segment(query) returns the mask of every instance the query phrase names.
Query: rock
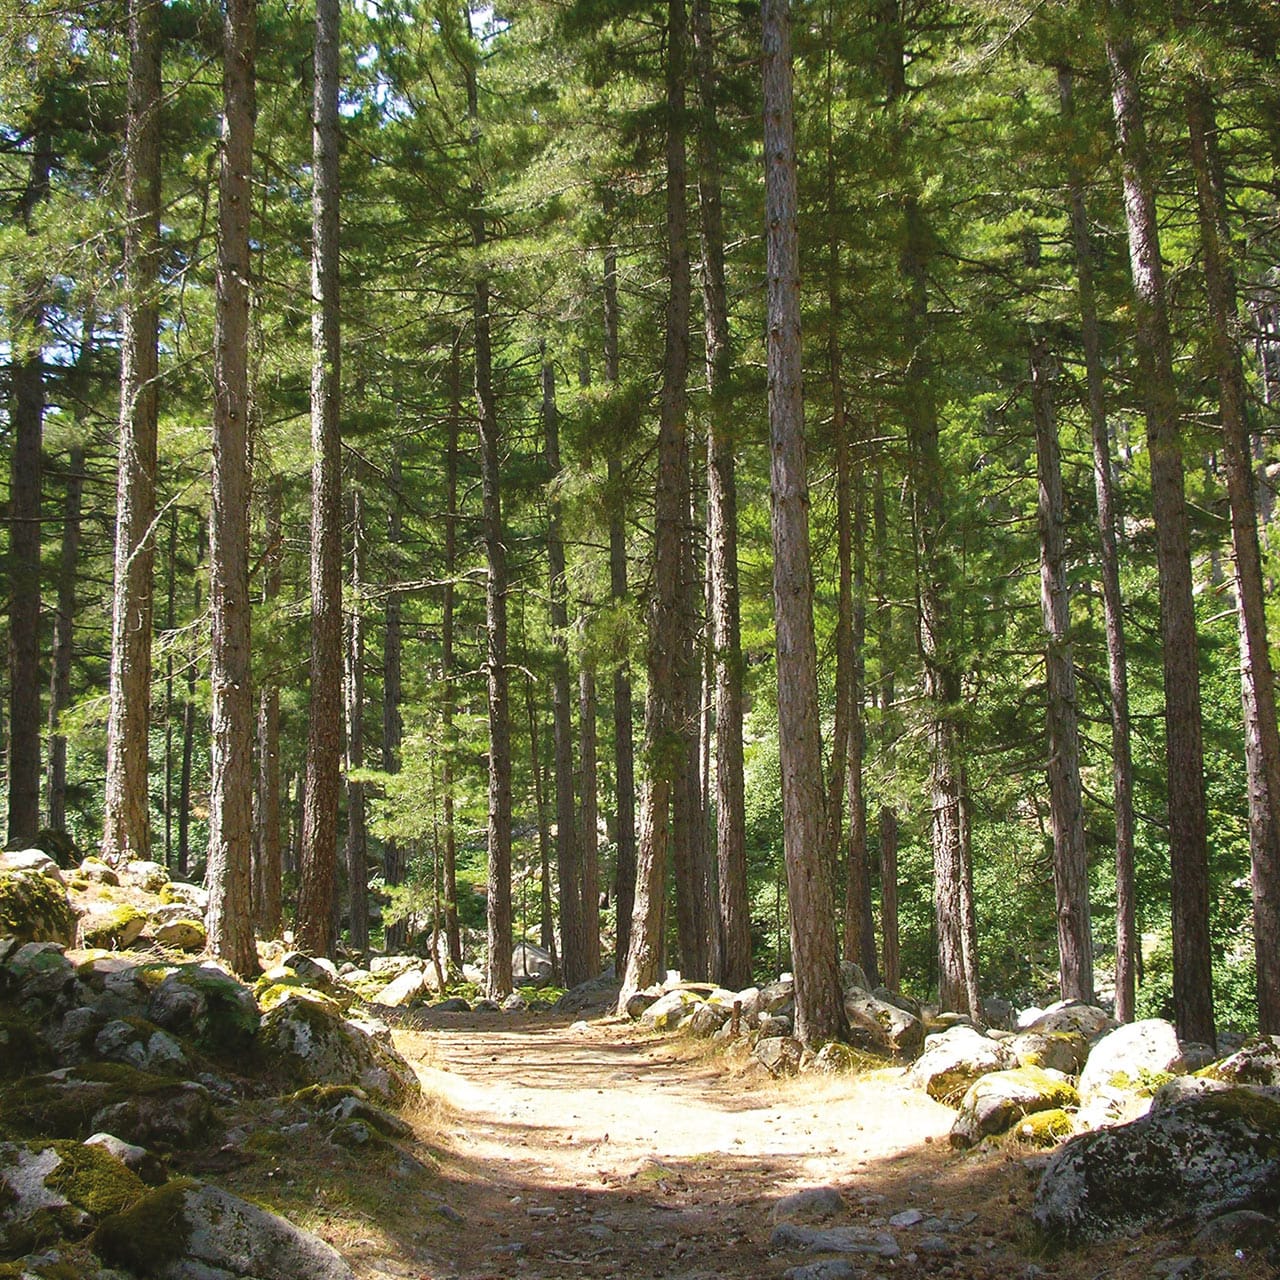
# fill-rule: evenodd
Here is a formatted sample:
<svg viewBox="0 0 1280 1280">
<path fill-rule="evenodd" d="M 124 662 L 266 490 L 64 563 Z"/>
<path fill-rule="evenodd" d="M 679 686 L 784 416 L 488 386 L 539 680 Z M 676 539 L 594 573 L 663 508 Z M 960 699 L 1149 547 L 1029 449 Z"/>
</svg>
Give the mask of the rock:
<svg viewBox="0 0 1280 1280">
<path fill-rule="evenodd" d="M 94 1252 L 107 1263 L 158 1280 L 249 1280 L 254 1277 L 270 1277 L 274 1280 L 355 1280 L 355 1273 L 331 1246 L 279 1216 L 213 1186 L 183 1180 L 153 1191 L 128 1209 L 101 1221 L 91 1240 Z"/>
<path fill-rule="evenodd" d="M 471 1013 L 471 1006 L 468 1001 L 460 997 L 451 997 L 430 1006 L 434 1012 L 455 1013 Z"/>
<path fill-rule="evenodd" d="M 1183 1064 L 1183 1056 L 1173 1024 L 1163 1019 L 1146 1019 L 1122 1026 L 1104 1036 L 1095 1043 L 1080 1074 L 1079 1088 L 1081 1096 L 1086 1099 L 1103 1086 L 1136 1092 L 1152 1092 L 1170 1075 L 1179 1073 Z"/>
<path fill-rule="evenodd" d="M 207 935 L 202 921 L 181 917 L 158 925 L 151 926 L 151 935 L 159 945 L 188 952 L 200 952 L 206 947 Z"/>
<path fill-rule="evenodd" d="M 513 979 L 519 983 L 544 983 L 551 978 L 553 971 L 551 955 L 546 949 L 529 942 L 516 943 L 513 949 Z"/>
<path fill-rule="evenodd" d="M 686 1023 L 686 1029 L 693 1035 L 706 1038 L 715 1035 L 725 1023 L 731 1020 L 731 1010 L 711 1001 L 706 1001 L 696 1005 Z"/>
<path fill-rule="evenodd" d="M 916 1226 L 925 1220 L 924 1215 L 920 1210 L 912 1208 L 893 1215 L 889 1220 L 889 1225 L 896 1229 L 908 1229 Z"/>
<path fill-rule="evenodd" d="M 188 1070 L 190 1064 L 181 1044 L 166 1032 L 142 1019 L 116 1019 L 106 1023 L 94 1038 L 93 1047 L 95 1056 L 101 1060 L 124 1063 L 141 1070 L 160 1075 L 178 1075 Z"/>
<path fill-rule="evenodd" d="M 740 1019 L 745 1021 L 752 1022 L 760 1011 L 760 990 L 753 986 L 736 993 L 731 1004 L 735 1001 L 741 1005 Z"/>
<path fill-rule="evenodd" d="M 420 1085 L 411 1067 L 395 1049 L 388 1029 L 377 1021 L 344 1016 L 338 1004 L 318 993 L 298 990 L 289 992 L 263 1018 L 258 1040 L 262 1051 L 271 1066 L 299 1086 L 315 1083 L 358 1085 L 377 1098 L 398 1105 L 420 1096 Z"/>
<path fill-rule="evenodd" d="M 5 963 L 2 976 L 4 985 L 12 992 L 18 1004 L 28 1009 L 47 1008 L 61 1003 L 64 1007 L 69 994 L 74 988 L 76 973 L 75 968 L 65 954 L 61 945 L 53 942 L 28 942 L 13 952 Z"/>
<path fill-rule="evenodd" d="M 1237 1087 L 1183 1100 L 1124 1126 L 1082 1135 L 1065 1144 L 1051 1158 L 1036 1194 L 1033 1219 L 1042 1232 L 1068 1243 L 1094 1239 L 1170 1217 L 1192 1215 L 1203 1221 L 1250 1203 L 1260 1207 L 1275 1204 L 1280 1193 L 1280 1102 L 1245 1088 Z"/>
<path fill-rule="evenodd" d="M 1064 1031 L 1051 1032 L 1039 1031 L 1023 1031 L 1006 1042 L 1021 1066 L 1051 1069 L 1073 1076 L 1078 1075 L 1089 1054 L 1088 1042 L 1080 1032 Z"/>
<path fill-rule="evenodd" d="M 159 890 L 159 896 L 162 903 L 187 907 L 187 914 L 202 919 L 207 911 L 209 894 L 207 890 L 200 886 L 184 881 L 169 881 Z"/>
<path fill-rule="evenodd" d="M 865 1065 L 866 1059 L 850 1046 L 832 1041 L 822 1046 L 812 1057 L 805 1069 L 812 1072 L 832 1075 L 857 1071 Z"/>
<path fill-rule="evenodd" d="M 1017 1021 L 1018 1029 L 1046 1032 L 1066 1031 L 1079 1033 L 1088 1040 L 1092 1040 L 1117 1024 L 1101 1009 L 1078 1002 L 1065 1001 L 1053 1004 L 1025 1025 L 1022 1016 Z"/>
<path fill-rule="evenodd" d="M 1053 1148 L 1071 1136 L 1075 1130 L 1073 1115 L 1064 1109 L 1052 1108 L 1033 1113 L 1016 1122 L 1012 1131 L 1020 1144 L 1037 1148 Z"/>
<path fill-rule="evenodd" d="M 1075 1128 L 1080 1132 L 1100 1130 L 1130 1123 L 1148 1113 L 1152 1106 L 1152 1097 L 1127 1090 L 1101 1086 L 1081 1105 L 1075 1116 Z"/>
<path fill-rule="evenodd" d="M 0 852 L 0 873 L 31 873 L 45 876 L 59 885 L 65 885 L 59 866 L 55 859 L 43 850 L 35 847 L 22 850 L 13 850 Z"/>
<path fill-rule="evenodd" d="M 69 947 L 75 939 L 77 919 L 60 879 L 36 869 L 6 870 L 0 867 L 0 937 L 11 937 L 24 944 L 48 942 Z M 46 862 L 53 863 L 45 855 L 39 854 Z"/>
<path fill-rule="evenodd" d="M 329 993 L 338 982 L 337 970 L 333 962 L 324 957 L 311 957 L 301 952 L 293 951 L 283 956 L 280 963 L 284 967 L 292 970 L 303 983 L 312 988 Z"/>
<path fill-rule="evenodd" d="M 966 1092 L 951 1130 L 950 1140 L 953 1147 L 963 1149 L 976 1145 L 983 1137 L 1005 1132 L 1025 1116 L 1036 1112 L 1075 1106 L 1079 1100 L 1077 1093 L 1061 1073 L 1053 1073 L 1037 1067 L 1023 1067 L 981 1076 Z"/>
<path fill-rule="evenodd" d="M 163 1164 L 156 1156 L 139 1145 L 128 1143 L 110 1133 L 98 1132 L 85 1139 L 83 1145 L 89 1147 L 100 1147 L 135 1173 L 146 1186 L 161 1186 L 168 1180 Z"/>
<path fill-rule="evenodd" d="M 1205 1274 L 1204 1262 L 1197 1257 L 1184 1255 L 1161 1259 L 1154 1263 L 1151 1269 L 1151 1275 L 1162 1280 L 1196 1280 Z"/>
<path fill-rule="evenodd" d="M 683 989 L 676 989 L 665 994 L 644 1010 L 639 1019 L 641 1023 L 658 1031 L 673 1031 L 683 1024 L 691 1015 L 695 1006 L 702 1003 L 702 998 L 690 991 Z"/>
<path fill-rule="evenodd" d="M 844 1006 L 851 1030 L 851 1043 L 860 1043 L 852 1034 L 861 1031 L 869 1042 L 865 1047 L 884 1050 L 902 1058 L 915 1058 L 924 1045 L 924 1026 L 920 1019 L 897 1005 L 883 1001 L 868 993 L 853 991 L 845 995 Z"/>
<path fill-rule="evenodd" d="M 509 994 L 501 1003 L 500 1009 L 504 1012 L 526 1012 L 529 1008 L 529 1002 L 520 992 L 516 991 Z"/>
<path fill-rule="evenodd" d="M 840 1216 L 846 1212 L 846 1205 L 838 1189 L 832 1186 L 823 1186 L 799 1191 L 783 1197 L 774 1203 L 770 1216 L 774 1224 L 786 1221 L 814 1222 Z"/>
<path fill-rule="evenodd" d="M 760 1014 L 758 1024 L 758 1034 L 761 1039 L 791 1036 L 793 1028 L 793 1019 L 789 1016 L 780 1015 Z"/>
<path fill-rule="evenodd" d="M 424 967 L 422 958 L 412 955 L 389 955 L 385 956 L 374 956 L 369 962 L 369 971 L 385 983 L 394 979 L 409 971 L 422 971 Z"/>
<path fill-rule="evenodd" d="M 54 1062 L 50 1048 L 41 1034 L 36 1020 L 19 1012 L 0 1009 L 0 1080 L 17 1077 L 47 1070 Z"/>
<path fill-rule="evenodd" d="M 774 1228 L 770 1238 L 770 1248 L 776 1251 L 791 1249 L 812 1252 L 865 1254 L 887 1259 L 897 1258 L 902 1252 L 893 1236 L 885 1232 L 875 1232 L 859 1227 L 817 1228 L 783 1222 Z"/>
<path fill-rule="evenodd" d="M 79 878 L 89 882 L 114 887 L 119 886 L 120 881 L 117 872 L 98 856 L 88 856 L 80 863 L 76 871 Z"/>
<path fill-rule="evenodd" d="M 880 986 L 875 988 L 871 994 L 877 999 L 912 1015 L 923 1023 L 923 1010 L 920 1002 L 909 996 L 892 990 L 884 986 Z"/>
<path fill-rule="evenodd" d="M 851 991 L 870 992 L 870 986 L 865 972 L 860 965 L 853 961 L 842 958 L 839 963 L 840 981 L 842 990 L 846 995 Z"/>
<path fill-rule="evenodd" d="M 157 986 L 149 1001 L 148 1016 L 152 1022 L 178 1035 L 192 1039 L 205 1052 L 218 1059 L 237 1060 L 254 1042 L 260 1022 L 260 1013 L 252 992 L 224 970 L 212 963 L 179 966 L 171 971 Z"/>
<path fill-rule="evenodd" d="M 1013 1029 L 1015 1025 L 1015 1011 L 1013 1005 L 1008 1001 L 998 997 L 985 997 L 981 1002 L 983 1020 L 988 1028 Z"/>
<path fill-rule="evenodd" d="M 501 1006 L 497 1001 L 490 998 L 481 998 L 475 1002 L 472 1008 L 472 1012 L 489 1013 L 498 1013 L 502 1011 Z"/>
<path fill-rule="evenodd" d="M 1204 1068 L 1201 1073 L 1205 1077 L 1230 1083 L 1260 1085 L 1280 1088 L 1280 1035 L 1253 1037 L 1233 1054 Z"/>
<path fill-rule="evenodd" d="M 109 950 L 121 950 L 129 946 L 141 936 L 147 922 L 146 914 L 131 903 L 120 903 L 92 911 L 80 921 L 80 936 L 84 946 Z"/>
<path fill-rule="evenodd" d="M 1218 1248 L 1239 1249 L 1248 1252 L 1266 1249 L 1274 1245 L 1280 1238 L 1280 1223 L 1274 1218 L 1252 1210 L 1235 1210 L 1210 1220 L 1196 1235 L 1194 1243 L 1201 1248 L 1210 1249 Z"/>
<path fill-rule="evenodd" d="M 101 1218 L 125 1209 L 144 1197 L 147 1189 L 136 1175 L 107 1151 L 73 1142 L 40 1140 L 26 1143 L 0 1142 L 0 1257 L 13 1258 L 63 1241 L 80 1239 L 89 1233 Z"/>
<path fill-rule="evenodd" d="M 408 969 L 395 978 L 374 997 L 372 1003 L 394 1008 L 404 1007 L 423 997 L 429 989 L 425 975 L 421 969 Z"/>
<path fill-rule="evenodd" d="M 759 990 L 758 1011 L 764 1014 L 775 1014 L 790 1017 L 794 1010 L 794 983 L 789 978 L 771 983 Z"/>
<path fill-rule="evenodd" d="M 637 991 L 628 997 L 625 1008 L 626 1014 L 634 1020 L 640 1018 L 646 1010 L 656 1003 L 662 993 L 656 989 L 648 989 L 643 991 Z"/>
<path fill-rule="evenodd" d="M 752 1052 L 752 1056 L 775 1077 L 791 1076 L 798 1073 L 803 1047 L 800 1042 L 788 1036 L 774 1036 L 759 1039 Z"/>
<path fill-rule="evenodd" d="M 556 1011 L 574 1014 L 601 1014 L 613 1011 L 617 1007 L 620 985 L 612 974 L 603 974 L 565 992 L 555 1003 Z"/>
<path fill-rule="evenodd" d="M 972 1027 L 957 1025 L 940 1034 L 928 1036 L 923 1051 L 908 1073 L 910 1083 L 923 1088 L 936 1100 L 956 1106 L 970 1087 L 978 1078 L 991 1072 L 1011 1069 L 1017 1065 L 1016 1057 L 1005 1045 L 983 1035 Z"/>
<path fill-rule="evenodd" d="M 142 860 L 122 862 L 116 869 L 122 883 L 133 885 L 149 893 L 159 894 L 169 882 L 169 876 L 166 869 L 154 861 Z"/>
<path fill-rule="evenodd" d="M 846 1259 L 836 1258 L 822 1260 L 789 1268 L 783 1274 L 783 1280 L 856 1280 L 865 1273 Z"/>
</svg>

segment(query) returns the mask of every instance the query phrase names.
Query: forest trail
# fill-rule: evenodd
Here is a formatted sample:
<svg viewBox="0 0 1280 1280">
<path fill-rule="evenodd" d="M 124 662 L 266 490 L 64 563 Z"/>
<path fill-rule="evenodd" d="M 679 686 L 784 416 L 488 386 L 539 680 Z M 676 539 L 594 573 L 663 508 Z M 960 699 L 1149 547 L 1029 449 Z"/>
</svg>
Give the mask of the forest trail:
<svg viewBox="0 0 1280 1280">
<path fill-rule="evenodd" d="M 490 1278 L 651 1277 L 678 1280 L 773 1276 L 814 1258 L 794 1249 L 771 1250 L 772 1206 L 782 1197 L 808 1188 L 835 1187 L 845 1201 L 842 1213 L 823 1224 L 892 1233 L 902 1249 L 899 1258 L 852 1257 L 867 1275 L 1017 1276 L 1025 1270 L 1023 1239 L 1033 1183 L 1019 1160 L 998 1151 L 960 1159 L 948 1147 L 952 1112 L 902 1083 L 900 1070 L 776 1082 L 739 1072 L 686 1039 L 653 1036 L 627 1020 L 577 1023 L 544 1015 L 441 1014 L 410 1039 L 426 1091 L 441 1101 L 432 1153 L 438 1166 L 440 1202 L 422 1207 L 421 1222 L 400 1224 L 399 1238 L 413 1243 L 412 1259 L 371 1259 L 370 1277 Z M 922 1222 L 891 1228 L 887 1219 L 912 1209 Z"/>
</svg>

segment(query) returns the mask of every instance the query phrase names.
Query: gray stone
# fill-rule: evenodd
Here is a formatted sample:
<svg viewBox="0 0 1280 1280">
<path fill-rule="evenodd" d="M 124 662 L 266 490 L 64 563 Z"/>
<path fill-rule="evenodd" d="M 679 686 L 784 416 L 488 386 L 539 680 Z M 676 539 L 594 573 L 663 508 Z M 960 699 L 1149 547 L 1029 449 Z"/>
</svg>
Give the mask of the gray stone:
<svg viewBox="0 0 1280 1280">
<path fill-rule="evenodd" d="M 297 951 L 285 954 L 281 961 L 282 966 L 291 970 L 307 985 L 322 991 L 329 992 L 338 982 L 337 970 L 333 962 L 324 957 L 312 957 Z"/>
<path fill-rule="evenodd" d="M 1280 1180 L 1280 1102 L 1242 1087 L 1186 1099 L 1123 1126 L 1077 1136 L 1052 1155 L 1036 1194 L 1033 1218 L 1041 1230 L 1066 1242 L 1094 1239 L 1173 1216 L 1192 1215 L 1203 1221 L 1241 1205 L 1274 1199 Z"/>
<path fill-rule="evenodd" d="M 859 1227 L 819 1228 L 783 1222 L 774 1228 L 770 1238 L 770 1248 L 777 1252 L 785 1249 L 819 1253 L 845 1253 L 877 1256 L 884 1259 L 892 1259 L 900 1256 L 901 1250 L 893 1236 L 885 1232 L 877 1232 Z"/>
<path fill-rule="evenodd" d="M 788 1036 L 776 1036 L 759 1039 L 753 1050 L 753 1057 L 775 1077 L 793 1076 L 799 1069 L 803 1047 L 800 1042 Z"/>
<path fill-rule="evenodd" d="M 883 986 L 877 986 L 871 994 L 878 1000 L 894 1006 L 918 1019 L 923 1023 L 923 1008 L 919 1001 L 910 996 Z"/>
<path fill-rule="evenodd" d="M 1108 1033 L 1095 1043 L 1080 1074 L 1079 1091 L 1085 1100 L 1103 1086 L 1140 1092 L 1153 1092 L 1164 1076 L 1181 1073 L 1183 1065 L 1183 1055 L 1173 1024 L 1163 1019 L 1147 1019 L 1122 1026 Z"/>
<path fill-rule="evenodd" d="M 981 1000 L 983 1019 L 988 1028 L 1013 1029 L 1015 1024 L 1015 1011 L 1013 1005 L 1008 1001 L 998 997 L 986 997 Z"/>
<path fill-rule="evenodd" d="M 897 1005 L 889 1003 L 865 992 L 851 991 L 844 996 L 844 1007 L 850 1026 L 852 1044 L 886 1052 L 902 1058 L 915 1058 L 924 1045 L 924 1025 L 920 1019 Z"/>
<path fill-rule="evenodd" d="M 986 1136 L 1003 1133 L 1026 1116 L 1037 1112 L 1074 1107 L 1079 1101 L 1077 1093 L 1061 1073 L 1053 1073 L 1037 1067 L 1026 1067 L 983 1075 L 966 1091 L 950 1133 L 952 1147 L 964 1149 L 974 1146 Z"/>
<path fill-rule="evenodd" d="M 148 1019 L 161 1027 L 178 1035 L 194 1039 L 203 1050 L 218 1058 L 236 1060 L 253 1044 L 260 1021 L 260 1013 L 252 992 L 216 964 L 178 965 L 155 989 L 148 1006 Z"/>
<path fill-rule="evenodd" d="M 926 1039 L 923 1051 L 908 1073 L 909 1082 L 926 1090 L 934 1099 L 956 1107 L 971 1085 L 980 1077 L 994 1071 L 1008 1070 L 1016 1065 L 1018 1059 L 1006 1045 L 983 1035 L 971 1026 L 958 1025 Z"/>
<path fill-rule="evenodd" d="M 471 1004 L 462 997 L 450 997 L 431 1006 L 432 1010 L 436 1012 L 453 1013 L 471 1013 Z"/>
<path fill-rule="evenodd" d="M 893 1215 L 889 1220 L 889 1226 L 899 1229 L 907 1229 L 918 1225 L 924 1221 L 924 1215 L 920 1210 L 912 1208 Z"/>
<path fill-rule="evenodd" d="M 846 1259 L 837 1258 L 822 1260 L 789 1268 L 783 1274 L 783 1280 L 857 1280 L 866 1273 Z"/>
<path fill-rule="evenodd" d="M 472 1012 L 489 1013 L 497 1013 L 502 1011 L 502 1007 L 497 1001 L 490 998 L 481 998 L 474 1003 Z"/>
<path fill-rule="evenodd" d="M 512 992 L 501 1002 L 501 1009 L 505 1012 L 523 1012 L 529 1009 L 529 1001 L 519 992 Z"/>
<path fill-rule="evenodd" d="M 758 1009 L 761 1013 L 788 1016 L 794 1011 L 794 983 L 788 979 L 770 983 L 759 991 Z"/>
<path fill-rule="evenodd" d="M 802 1190 L 783 1197 L 774 1203 L 771 1212 L 771 1219 L 775 1224 L 787 1221 L 821 1221 L 842 1215 L 847 1209 L 839 1190 L 831 1185 Z"/>
<path fill-rule="evenodd" d="M 663 995 L 643 1011 L 638 1021 L 658 1031 L 673 1031 L 680 1027 L 692 1014 L 694 1007 L 702 1002 L 701 997 L 693 992 L 679 988 Z"/>
<path fill-rule="evenodd" d="M 121 863 L 116 869 L 122 883 L 133 885 L 151 893 L 158 893 L 170 882 L 167 870 L 158 863 L 150 860 L 134 860 Z"/>
<path fill-rule="evenodd" d="M 1154 1263 L 1151 1269 L 1151 1275 L 1166 1280 L 1195 1280 L 1205 1274 L 1204 1263 L 1199 1257 L 1181 1255 L 1164 1259 Z"/>
<path fill-rule="evenodd" d="M 142 1070 L 162 1075 L 179 1075 L 189 1068 L 189 1060 L 180 1043 L 165 1031 L 143 1020 L 117 1020 L 106 1022 L 94 1039 L 95 1056 L 108 1061 L 122 1062 Z"/>
<path fill-rule="evenodd" d="M 1204 1074 L 1214 1079 L 1232 1083 L 1280 1087 L 1280 1036 L 1258 1036 L 1249 1040 L 1235 1053 L 1205 1068 Z"/>
<path fill-rule="evenodd" d="M 85 1139 L 83 1145 L 90 1147 L 99 1147 L 137 1174 L 143 1183 L 149 1186 L 160 1186 L 168 1179 L 162 1160 L 140 1145 L 129 1143 L 110 1133 L 98 1132 Z"/>
<path fill-rule="evenodd" d="M 54 881 L 59 885 L 66 884 L 56 861 L 40 848 L 29 848 L 22 850 L 0 851 L 0 872 L 18 872 L 42 875 Z"/>
<path fill-rule="evenodd" d="M 755 1019 L 760 1010 L 760 992 L 758 988 L 753 986 L 736 993 L 734 998 L 741 1006 L 740 1018 L 744 1020 L 750 1021 Z"/>
<path fill-rule="evenodd" d="M 576 1014 L 601 1014 L 613 1011 L 617 1004 L 619 993 L 619 983 L 612 973 L 607 973 L 572 988 L 556 1001 L 555 1009 L 560 1012 Z"/>
<path fill-rule="evenodd" d="M 710 1037 L 715 1035 L 725 1023 L 731 1019 L 731 1011 L 720 1005 L 708 1001 L 697 1004 L 687 1022 L 686 1027 L 691 1034 L 702 1037 Z"/>
<path fill-rule="evenodd" d="M 421 969 L 408 969 L 402 972 L 373 997 L 373 1003 L 394 1008 L 404 1007 L 421 998 L 429 990 L 425 975 Z"/>
<path fill-rule="evenodd" d="M 851 991 L 870 992 L 870 986 L 865 972 L 859 964 L 851 960 L 843 959 L 839 961 L 840 979 L 842 991 L 847 994 Z"/>
<path fill-rule="evenodd" d="M 1045 1032 L 1060 1031 L 1076 1031 L 1091 1040 L 1117 1025 L 1102 1009 L 1078 1002 L 1062 1001 L 1051 1005 L 1038 1016 L 1025 1025 L 1021 1015 L 1018 1020 L 1018 1029 L 1033 1030 Z"/>
<path fill-rule="evenodd" d="M 203 950 L 207 942 L 207 934 L 203 923 L 188 916 L 182 916 L 157 925 L 149 925 L 151 935 L 159 945 L 182 951 L 197 952 Z"/>
<path fill-rule="evenodd" d="M 1078 1075 L 1088 1056 L 1089 1043 L 1081 1033 L 1072 1031 L 1025 1031 L 1019 1033 L 1006 1042 L 1021 1066 L 1054 1069 L 1073 1076 Z"/>
<path fill-rule="evenodd" d="M 513 978 L 518 983 L 543 983 L 551 978 L 553 970 L 551 955 L 547 950 L 530 942 L 516 943 L 513 949 Z"/>
<path fill-rule="evenodd" d="M 1270 1247 L 1280 1240 L 1280 1224 L 1274 1218 L 1253 1210 L 1236 1210 L 1214 1218 L 1197 1233 L 1194 1242 L 1197 1246 L 1208 1249 L 1225 1247 L 1231 1249 L 1239 1249 L 1249 1252 Z"/>
<path fill-rule="evenodd" d="M 767 1039 L 781 1037 L 788 1037 L 792 1034 L 793 1022 L 791 1016 L 763 1014 L 759 1016 L 758 1031 L 760 1039 Z"/>
</svg>

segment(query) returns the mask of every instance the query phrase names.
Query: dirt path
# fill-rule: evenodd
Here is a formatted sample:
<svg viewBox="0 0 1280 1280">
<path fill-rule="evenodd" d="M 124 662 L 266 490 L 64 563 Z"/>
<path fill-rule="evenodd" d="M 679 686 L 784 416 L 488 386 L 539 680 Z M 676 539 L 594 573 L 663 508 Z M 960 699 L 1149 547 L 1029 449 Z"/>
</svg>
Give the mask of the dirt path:
<svg viewBox="0 0 1280 1280">
<path fill-rule="evenodd" d="M 997 1153 L 959 1161 L 945 1140 L 953 1114 L 887 1071 L 856 1078 L 806 1077 L 783 1084 L 731 1073 L 722 1058 L 691 1056 L 688 1041 L 647 1036 L 634 1024 L 603 1021 L 574 1025 L 544 1016 L 440 1015 L 415 1039 L 424 1051 L 423 1084 L 445 1102 L 438 1170 L 443 1202 L 425 1215 L 412 1268 L 379 1274 L 479 1280 L 484 1277 L 666 1277 L 683 1280 L 776 1275 L 814 1258 L 799 1248 L 771 1249 L 772 1207 L 781 1197 L 813 1187 L 835 1187 L 844 1207 L 826 1226 L 855 1227 L 899 1250 L 897 1257 L 852 1256 L 868 1275 L 1017 1276 L 1023 1272 L 1015 1240 L 1029 1197 L 1029 1181 L 1019 1162 Z M 912 1209 L 922 1221 L 895 1227 L 888 1219 Z"/>
</svg>

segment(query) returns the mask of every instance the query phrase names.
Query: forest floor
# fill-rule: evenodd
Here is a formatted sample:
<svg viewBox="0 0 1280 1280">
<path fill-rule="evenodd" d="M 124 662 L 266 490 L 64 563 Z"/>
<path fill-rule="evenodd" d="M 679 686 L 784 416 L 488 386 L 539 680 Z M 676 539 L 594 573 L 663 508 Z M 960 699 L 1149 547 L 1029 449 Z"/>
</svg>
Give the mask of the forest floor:
<svg viewBox="0 0 1280 1280">
<path fill-rule="evenodd" d="M 335 1243 L 366 1280 L 610 1277 L 704 1280 L 773 1277 L 816 1259 L 793 1248 L 771 1249 L 772 1207 L 781 1197 L 807 1188 L 833 1187 L 845 1202 L 842 1214 L 822 1224 L 891 1232 L 902 1252 L 893 1260 L 861 1255 L 847 1257 L 867 1277 L 1057 1277 L 1069 1280 L 1178 1274 L 1176 1258 L 1194 1251 L 1177 1232 L 1148 1233 L 1075 1252 L 1048 1255 L 1029 1226 L 1038 1169 L 1015 1147 L 956 1154 L 947 1143 L 953 1112 L 903 1082 L 900 1068 L 840 1077 L 761 1078 L 698 1041 L 648 1033 L 636 1023 L 605 1018 L 577 1024 L 556 1015 L 428 1014 L 397 1040 L 418 1069 L 429 1101 L 415 1118 L 416 1154 L 392 1164 L 352 1161 L 348 1172 L 370 1182 L 356 1199 L 321 1181 L 320 1171 L 282 1164 L 274 1173 L 298 1187 L 288 1198 L 310 1203 L 309 1224 Z M 1203 1259 L 1198 1275 L 1263 1275 L 1228 1255 Z M 888 1219 L 914 1209 L 924 1222 L 892 1227 Z"/>
</svg>

